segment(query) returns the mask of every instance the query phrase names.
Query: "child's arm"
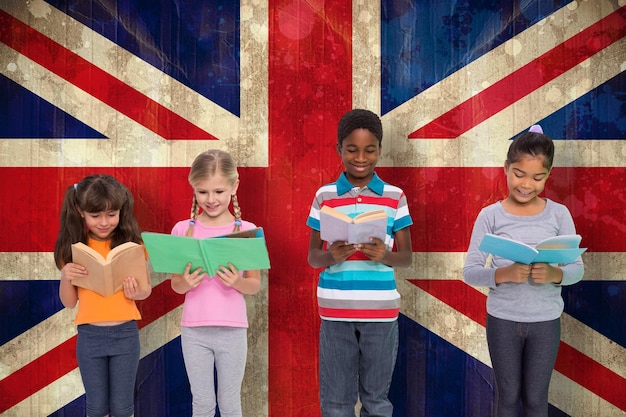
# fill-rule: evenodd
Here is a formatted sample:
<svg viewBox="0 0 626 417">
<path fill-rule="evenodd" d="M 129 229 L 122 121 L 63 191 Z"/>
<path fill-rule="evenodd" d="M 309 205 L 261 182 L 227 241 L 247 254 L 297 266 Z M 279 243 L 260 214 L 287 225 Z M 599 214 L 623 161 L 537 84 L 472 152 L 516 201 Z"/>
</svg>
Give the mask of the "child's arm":
<svg viewBox="0 0 626 417">
<path fill-rule="evenodd" d="M 372 244 L 361 244 L 355 246 L 359 250 L 373 261 L 382 263 L 392 267 L 409 267 L 412 262 L 412 246 L 409 226 L 395 232 L 394 238 L 397 250 L 393 251 L 387 250 L 386 245 L 380 239 L 372 238 Z"/>
<path fill-rule="evenodd" d="M 311 229 L 310 242 L 308 254 L 308 263 L 314 268 L 323 268 L 343 262 L 350 256 L 356 252 L 355 244 L 348 244 L 345 242 L 335 242 L 330 246 L 328 251 L 323 249 L 324 241 L 321 239 L 319 230 Z"/>
<path fill-rule="evenodd" d="M 250 295 L 255 294 L 260 290 L 260 270 L 243 271 L 243 276 L 240 275 L 238 270 L 233 265 L 229 263 L 229 267 L 221 266 L 216 272 L 217 277 L 226 285 L 235 289 L 241 293 Z"/>
<path fill-rule="evenodd" d="M 74 308 L 78 301 L 78 297 L 77 288 L 72 283 L 72 279 L 79 279 L 87 276 L 87 272 L 85 267 L 81 265 L 73 263 L 67 263 L 61 270 L 61 276 L 59 290 L 59 297 L 63 305 L 67 308 Z"/>
</svg>

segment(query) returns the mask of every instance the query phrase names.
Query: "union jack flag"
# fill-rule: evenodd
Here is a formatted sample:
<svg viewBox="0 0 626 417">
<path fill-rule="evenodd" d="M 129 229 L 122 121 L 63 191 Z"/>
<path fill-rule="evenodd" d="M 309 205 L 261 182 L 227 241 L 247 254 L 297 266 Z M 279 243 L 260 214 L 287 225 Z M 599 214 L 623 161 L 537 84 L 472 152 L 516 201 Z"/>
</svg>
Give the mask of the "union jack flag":
<svg viewBox="0 0 626 417">
<path fill-rule="evenodd" d="M 0 176 L 1 180 L 0 279 L 0 416 L 84 414 L 84 393 L 76 365 L 73 311 L 62 308 L 57 296 L 58 276 L 52 257 L 62 196 L 67 186 L 94 172 L 110 172 L 131 188 L 136 200 L 136 214 L 144 230 L 166 232 L 189 212 L 191 193 L 185 177 L 196 154 L 212 146 L 232 152 L 241 167 L 240 203 L 245 218 L 265 227 L 273 269 L 263 276 L 264 290 L 250 299 L 249 356 L 243 398 L 245 415 L 318 416 L 316 271 L 307 266 L 308 230 L 304 225 L 315 190 L 342 170 L 334 149 L 336 122 L 348 108 L 365 107 L 381 113 L 385 131 L 379 175 L 406 191 L 413 220 L 413 267 L 396 271 L 403 300 L 399 356 L 391 392 L 395 416 L 490 416 L 493 392 L 484 328 L 486 293 L 463 283 L 461 271 L 473 221 L 480 207 L 503 197 L 506 189 L 501 169 L 510 138 L 538 122 L 557 143 L 555 166 L 544 195 L 569 206 L 586 248 L 584 281 L 562 291 L 566 302 L 561 345 L 550 390 L 550 416 L 626 415 L 626 286 L 623 272 L 626 268 L 626 142 L 626 7 L 609 0 L 591 2 L 384 0 L 256 1 L 226 2 L 195 0 L 37 0 L 28 2 L 0 0 Z M 165 276 L 153 275 L 154 294 L 140 305 L 142 353 L 136 392 L 138 416 L 189 416 L 190 398 L 178 337 L 182 298 L 171 291 Z"/>
</svg>

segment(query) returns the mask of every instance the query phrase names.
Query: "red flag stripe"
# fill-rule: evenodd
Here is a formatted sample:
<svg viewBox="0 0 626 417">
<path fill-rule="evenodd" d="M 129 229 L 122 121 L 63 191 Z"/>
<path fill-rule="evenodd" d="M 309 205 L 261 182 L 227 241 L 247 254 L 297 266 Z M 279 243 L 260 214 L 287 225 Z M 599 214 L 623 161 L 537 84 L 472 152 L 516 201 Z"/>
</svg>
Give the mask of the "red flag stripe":
<svg viewBox="0 0 626 417">
<path fill-rule="evenodd" d="M 409 135 L 413 139 L 457 138 L 464 133 L 524 97 L 536 90 L 626 35 L 626 5 L 617 10 L 536 59 L 510 74 L 474 96 Z"/>
<path fill-rule="evenodd" d="M 571 346 L 561 341 L 558 356 L 554 369 L 622 410 L 626 411 L 626 398 L 623 394 L 623 388 L 626 384 L 626 379 L 617 374 Z M 410 282 L 483 326 L 486 319 L 486 295 L 458 280 L 433 280 L 411 279 Z"/>
<path fill-rule="evenodd" d="M 71 371 L 77 367 L 75 352 L 77 335 L 69 339 L 34 360 L 12 374 L 0 380 L 0 391 L 2 395 L 0 399 L 0 413 L 4 412 Z M 138 303 L 142 316 L 142 320 L 138 321 L 139 329 L 144 327 L 182 304 L 184 297 L 174 293 L 170 288 L 169 279 L 153 288 L 153 294 L 146 300 Z"/>
<path fill-rule="evenodd" d="M 0 252 L 52 252 L 56 238 L 60 206 L 66 187 L 94 172 L 109 173 L 128 185 L 135 198 L 135 210 L 144 230 L 169 232 L 173 224 L 189 212 L 190 201 L 186 193 L 188 168 L 158 168 L 144 167 L 94 168 L 34 167 L 27 169 L 16 167 L 0 167 L 0 178 L 12 178 L 0 187 L 0 200 L 17 202 L 18 207 L 30 204 L 33 189 L 38 189 L 38 199 L 50 203 L 49 209 L 37 211 L 38 221 L 20 217 L 3 225 L 3 234 L 13 239 L 0 239 Z M 413 252 L 466 252 L 474 219 L 482 207 L 505 197 L 508 191 L 502 168 L 416 168 L 396 167 L 376 169 L 381 178 L 402 188 L 407 195 L 409 207 L 414 223 L 412 227 Z M 546 186 L 545 196 L 566 205 L 572 213 L 578 232 L 584 238 L 580 246 L 589 248 L 587 252 L 626 252 L 626 242 L 619 219 L 626 218 L 626 168 L 554 167 Z M 244 204 L 253 206 L 257 223 L 264 224 L 275 219 L 264 217 L 266 196 L 258 191 L 264 189 L 266 171 L 261 168 L 242 167 L 239 171 L 241 182 L 239 189 Z M 303 208 L 293 208 L 294 216 L 307 216 L 310 203 L 300 190 L 295 198 Z M 284 228 L 285 217 L 280 215 L 274 227 Z M 40 187 L 43 178 L 48 186 L 55 180 L 60 185 Z M 309 229 L 303 228 L 303 232 L 308 239 Z M 165 207 L 162 201 L 169 201 Z"/>
<path fill-rule="evenodd" d="M 25 56 L 145 127 L 166 139 L 207 140 L 215 140 L 216 138 L 202 129 L 101 69 L 0 9 L 0 41 Z"/>
</svg>

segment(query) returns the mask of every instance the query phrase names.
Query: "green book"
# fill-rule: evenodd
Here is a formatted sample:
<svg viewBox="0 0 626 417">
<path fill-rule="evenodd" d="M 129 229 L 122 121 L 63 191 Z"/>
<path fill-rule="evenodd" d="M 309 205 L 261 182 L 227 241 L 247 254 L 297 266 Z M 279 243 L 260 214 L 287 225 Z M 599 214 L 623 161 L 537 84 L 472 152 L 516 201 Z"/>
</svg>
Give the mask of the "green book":
<svg viewBox="0 0 626 417">
<path fill-rule="evenodd" d="M 270 262 L 262 227 L 222 236 L 202 239 L 149 232 L 142 233 L 142 238 L 149 256 L 150 262 L 155 272 L 182 274 L 187 264 L 191 263 L 191 271 L 201 268 L 210 276 L 214 276 L 221 265 L 226 266 L 231 262 L 239 271 L 266 269 L 270 268 Z"/>
</svg>

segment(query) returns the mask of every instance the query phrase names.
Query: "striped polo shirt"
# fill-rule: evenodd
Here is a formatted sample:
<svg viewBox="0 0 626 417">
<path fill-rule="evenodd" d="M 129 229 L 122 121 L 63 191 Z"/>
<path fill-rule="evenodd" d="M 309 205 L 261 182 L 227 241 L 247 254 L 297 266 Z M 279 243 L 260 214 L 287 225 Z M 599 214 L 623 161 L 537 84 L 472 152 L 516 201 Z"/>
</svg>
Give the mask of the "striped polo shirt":
<svg viewBox="0 0 626 417">
<path fill-rule="evenodd" d="M 320 275 L 317 289 L 318 309 L 322 319 L 340 321 L 392 321 L 398 318 L 400 307 L 400 295 L 397 290 L 393 268 L 371 260 L 358 251 L 342 263 L 325 268 Z M 322 186 L 316 193 L 306 225 L 315 230 L 320 231 L 320 210 L 325 204 L 353 217 L 370 210 L 383 209 L 387 212 L 388 221 L 387 232 L 385 242 L 389 251 L 393 248 L 395 232 L 411 225 L 412 221 L 409 212 L 406 197 L 400 188 L 386 183 L 375 173 L 370 182 L 363 188 L 353 186 L 343 172 L 336 182 Z"/>
</svg>

